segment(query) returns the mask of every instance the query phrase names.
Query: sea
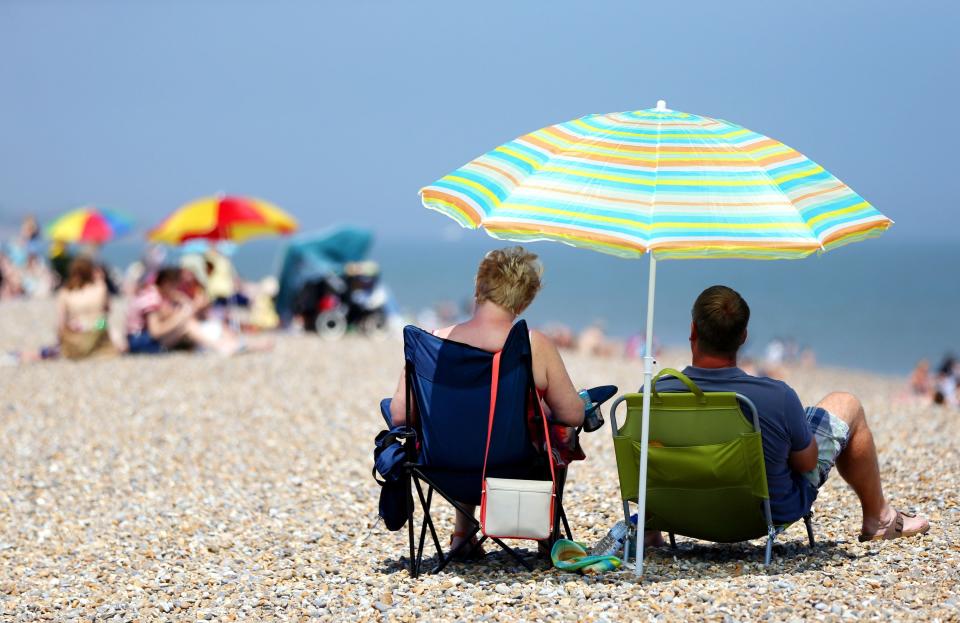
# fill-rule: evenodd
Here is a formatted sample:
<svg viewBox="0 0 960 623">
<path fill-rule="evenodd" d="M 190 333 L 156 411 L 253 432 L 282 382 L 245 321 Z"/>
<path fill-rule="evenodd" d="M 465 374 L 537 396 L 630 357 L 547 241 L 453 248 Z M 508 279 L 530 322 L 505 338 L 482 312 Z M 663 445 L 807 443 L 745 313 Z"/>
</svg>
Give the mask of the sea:
<svg viewBox="0 0 960 623">
<path fill-rule="evenodd" d="M 746 260 L 666 260 L 657 262 L 654 320 L 656 341 L 665 346 L 687 347 L 692 302 L 705 287 L 722 283 L 739 291 L 751 307 L 751 318 L 745 355 L 761 358 L 771 340 L 788 341 L 814 352 L 818 363 L 902 375 L 923 358 L 935 365 L 947 354 L 960 352 L 960 242 L 900 240 L 888 235 L 799 260 L 764 261 Z M 577 331 L 596 323 L 611 337 L 627 338 L 644 332 L 647 303 L 648 258 L 623 259 L 551 242 L 535 242 L 527 245 L 545 264 L 544 287 L 525 315 L 534 327 L 560 323 Z M 411 317 L 440 303 L 461 307 L 472 297 L 474 272 L 485 251 L 510 244 L 467 230 L 463 234 L 435 239 L 386 237 L 376 240 L 369 256 L 380 263 L 384 280 L 402 311 Z M 251 241 L 237 248 L 232 259 L 242 277 L 253 280 L 277 273 L 284 244 L 282 240 Z M 140 256 L 142 245 L 120 242 L 105 246 L 103 259 L 121 267 Z"/>
</svg>

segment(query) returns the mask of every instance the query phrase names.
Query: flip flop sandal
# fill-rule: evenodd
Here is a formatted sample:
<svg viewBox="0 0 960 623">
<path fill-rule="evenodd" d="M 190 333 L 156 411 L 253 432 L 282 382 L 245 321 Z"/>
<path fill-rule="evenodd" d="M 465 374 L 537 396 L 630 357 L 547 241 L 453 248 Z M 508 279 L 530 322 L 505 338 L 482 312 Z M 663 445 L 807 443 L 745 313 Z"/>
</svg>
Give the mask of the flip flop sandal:
<svg viewBox="0 0 960 623">
<path fill-rule="evenodd" d="M 459 549 L 451 557 L 451 561 L 460 562 L 468 562 L 480 560 L 485 556 L 485 552 L 482 546 L 478 546 L 478 540 L 474 535 L 471 539 L 469 544 L 459 546 Z M 462 538 L 467 535 L 462 532 L 454 532 L 450 540 L 451 547 L 452 546 L 454 538 L 458 537 Z"/>
<path fill-rule="evenodd" d="M 622 561 L 614 555 L 604 556 L 589 555 L 585 547 L 577 542 L 559 538 L 553 546 L 551 553 L 551 559 L 554 567 L 561 570 L 571 572 L 578 572 L 584 574 L 593 574 L 616 570 L 622 565 Z"/>
<path fill-rule="evenodd" d="M 914 518 L 917 515 L 897 510 L 894 521 L 884 529 L 872 534 L 861 533 L 858 538 L 859 542 L 891 540 L 903 537 L 908 537 L 926 533 L 930 527 L 929 521 L 920 529 L 908 531 L 904 532 L 904 517 Z"/>
</svg>

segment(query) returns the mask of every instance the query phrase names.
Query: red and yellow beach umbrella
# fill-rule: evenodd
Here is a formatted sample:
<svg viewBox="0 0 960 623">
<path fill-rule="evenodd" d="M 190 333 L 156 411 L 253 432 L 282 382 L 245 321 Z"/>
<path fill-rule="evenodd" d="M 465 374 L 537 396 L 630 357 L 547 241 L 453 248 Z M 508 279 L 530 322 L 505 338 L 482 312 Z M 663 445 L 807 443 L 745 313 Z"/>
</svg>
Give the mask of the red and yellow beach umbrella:
<svg viewBox="0 0 960 623">
<path fill-rule="evenodd" d="M 151 242 L 178 244 L 194 239 L 225 240 L 240 242 L 256 237 L 292 233 L 299 228 L 296 220 L 276 206 L 261 199 L 233 196 L 213 196 L 199 199 L 179 208 L 159 225 L 148 233 L 148 238 Z"/>
<path fill-rule="evenodd" d="M 87 206 L 73 210 L 62 215 L 47 226 L 45 232 L 48 238 L 61 243 L 84 244 L 102 244 L 131 232 L 133 223 L 131 218 L 119 212 Z"/>
</svg>

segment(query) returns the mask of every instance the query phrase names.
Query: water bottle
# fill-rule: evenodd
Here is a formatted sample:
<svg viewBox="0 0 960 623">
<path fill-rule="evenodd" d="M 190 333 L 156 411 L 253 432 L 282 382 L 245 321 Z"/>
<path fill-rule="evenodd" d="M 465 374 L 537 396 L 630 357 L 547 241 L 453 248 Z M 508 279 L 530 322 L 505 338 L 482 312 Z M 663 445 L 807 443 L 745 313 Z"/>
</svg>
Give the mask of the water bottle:
<svg viewBox="0 0 960 623">
<path fill-rule="evenodd" d="M 623 549 L 624 543 L 629 534 L 629 529 L 626 521 L 620 520 L 608 532 L 590 551 L 591 555 L 603 556 L 618 555 Z"/>
<path fill-rule="evenodd" d="M 599 405 L 595 404 L 589 394 L 588 390 L 584 389 L 577 392 L 584 404 L 585 414 L 583 424 L 583 430 L 588 433 L 596 431 L 603 425 L 604 421 L 599 409 Z"/>
</svg>

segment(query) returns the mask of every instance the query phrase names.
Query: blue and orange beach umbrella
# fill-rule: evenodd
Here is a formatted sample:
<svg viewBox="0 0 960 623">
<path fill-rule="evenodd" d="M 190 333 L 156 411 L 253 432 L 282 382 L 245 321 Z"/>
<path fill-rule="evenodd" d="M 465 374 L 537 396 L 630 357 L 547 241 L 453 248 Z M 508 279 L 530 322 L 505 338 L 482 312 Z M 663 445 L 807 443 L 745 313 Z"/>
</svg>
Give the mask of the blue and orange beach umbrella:
<svg viewBox="0 0 960 623">
<path fill-rule="evenodd" d="M 656 260 L 671 258 L 728 258 L 779 259 L 800 258 L 881 234 L 893 222 L 824 168 L 783 143 L 728 121 L 670 110 L 662 100 L 654 109 L 587 116 L 541 129 L 507 143 L 457 169 L 421 191 L 423 206 L 447 215 L 466 228 L 484 227 L 491 237 L 513 241 L 551 240 L 628 258 L 650 254 L 643 385 L 650 388 L 654 363 L 652 355 Z M 637 571 L 642 573 L 649 410 L 649 392 L 644 392 L 638 502 Z"/>
<path fill-rule="evenodd" d="M 236 196 L 212 196 L 199 199 L 182 206 L 146 235 L 150 241 L 175 245 L 196 239 L 242 242 L 255 237 L 294 233 L 298 227 L 296 220 L 278 207 L 261 199 Z"/>
<path fill-rule="evenodd" d="M 132 230 L 133 220 L 125 214 L 115 211 L 86 206 L 73 210 L 62 215 L 47 226 L 45 230 L 47 237 L 59 243 L 76 244 L 102 244 L 127 234 Z"/>
</svg>

